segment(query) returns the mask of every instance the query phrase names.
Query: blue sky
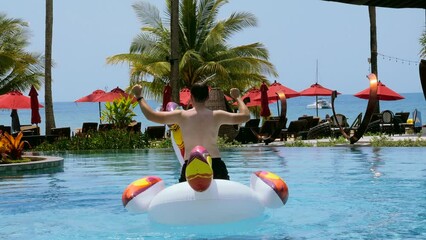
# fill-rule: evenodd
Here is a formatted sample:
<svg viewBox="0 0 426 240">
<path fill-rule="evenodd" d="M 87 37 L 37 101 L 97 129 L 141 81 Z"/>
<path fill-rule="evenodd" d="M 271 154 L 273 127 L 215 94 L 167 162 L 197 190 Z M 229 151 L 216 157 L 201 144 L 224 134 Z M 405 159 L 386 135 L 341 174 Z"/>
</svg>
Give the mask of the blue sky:
<svg viewBox="0 0 426 240">
<path fill-rule="evenodd" d="M 270 78 L 271 82 L 276 80 L 297 91 L 301 91 L 316 81 L 316 60 L 319 64 L 318 83 L 346 94 L 353 94 L 369 86 L 365 77 L 370 71 L 368 60 L 370 55 L 368 7 L 357 6 L 317 0 L 231 0 L 222 9 L 220 18 L 225 18 L 233 12 L 250 12 L 256 15 L 259 25 L 239 33 L 230 41 L 233 46 L 261 41 L 270 51 L 270 60 L 275 66 L 279 74 L 278 78 Z M 117 86 L 124 88 L 128 86 L 128 65 L 106 65 L 106 57 L 127 52 L 132 40 L 139 32 L 141 26 L 131 6 L 136 0 L 74 0 L 72 1 L 54 1 L 53 59 L 55 63 L 53 70 L 53 101 L 73 101 L 97 89 L 111 90 Z M 397 9 L 377 8 L 378 51 L 380 55 L 378 65 L 379 79 L 388 86 L 401 93 L 414 92 L 421 92 L 418 69 L 420 45 L 418 40 L 425 27 L 425 11 L 421 9 Z M 29 22 L 31 35 L 29 51 L 44 52 L 44 34 L 45 0 L 2 0 L 0 12 L 6 13 L 8 17 L 20 18 Z M 147 0 L 158 7 L 162 14 L 164 10 L 164 0 Z M 40 101 L 44 101 L 44 91 L 40 90 Z"/>
</svg>

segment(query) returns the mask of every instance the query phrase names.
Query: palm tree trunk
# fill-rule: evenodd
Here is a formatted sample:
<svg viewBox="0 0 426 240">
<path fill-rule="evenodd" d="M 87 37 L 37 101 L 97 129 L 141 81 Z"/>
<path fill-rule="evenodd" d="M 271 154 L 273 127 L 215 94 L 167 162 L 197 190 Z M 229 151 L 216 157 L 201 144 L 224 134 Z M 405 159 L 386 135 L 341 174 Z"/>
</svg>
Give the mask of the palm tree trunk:
<svg viewBox="0 0 426 240">
<path fill-rule="evenodd" d="M 52 81 L 51 71 L 52 67 L 52 40 L 53 18 L 53 0 L 46 0 L 46 12 L 45 47 L 45 120 L 46 118 L 45 131 L 46 135 L 50 134 L 51 129 L 55 127 L 55 122 L 53 108 L 52 89 L 51 85 Z"/>
<path fill-rule="evenodd" d="M 377 58 L 378 54 L 377 47 L 377 37 L 376 16 L 376 7 L 374 6 L 369 6 L 368 9 L 369 9 L 370 27 L 370 38 L 371 58 L 371 70 L 376 76 L 379 81 L 378 73 L 378 69 Z M 380 108 L 379 101 L 377 101 L 377 104 L 376 109 L 374 112 L 378 113 L 380 112 Z"/>
<path fill-rule="evenodd" d="M 170 71 L 170 83 L 172 90 L 172 100 L 177 103 L 181 102 L 180 101 L 179 96 L 179 89 L 180 91 L 179 84 L 179 0 L 171 0 L 171 20 L 170 24 L 171 34 L 171 42 Z"/>
</svg>

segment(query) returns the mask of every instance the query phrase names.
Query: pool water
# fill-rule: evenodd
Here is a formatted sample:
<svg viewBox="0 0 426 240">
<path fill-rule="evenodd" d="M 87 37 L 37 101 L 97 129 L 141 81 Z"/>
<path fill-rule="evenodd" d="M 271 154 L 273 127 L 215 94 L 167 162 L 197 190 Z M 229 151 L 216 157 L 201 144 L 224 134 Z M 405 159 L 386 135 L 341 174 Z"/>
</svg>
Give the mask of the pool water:
<svg viewBox="0 0 426 240">
<path fill-rule="evenodd" d="M 308 148 L 263 147 L 223 149 L 223 158 L 227 164 L 231 179 L 248 185 L 251 172 L 259 170 L 268 170 L 281 176 L 287 183 L 290 195 L 287 204 L 280 209 L 266 210 L 263 216 L 253 220 L 229 224 L 201 226 L 168 226 L 151 223 L 146 214 L 134 214 L 126 211 L 121 204 L 121 195 L 127 185 L 138 178 L 149 175 L 157 175 L 164 179 L 167 185 L 175 184 L 181 170 L 172 150 L 161 149 L 120 152 L 91 152 L 58 154 L 65 159 L 63 169 L 9 176 L 0 176 L 0 239 L 147 239 L 421 239 L 426 239 L 426 153 L 426 148 L 380 148 L 358 147 Z"/>
</svg>

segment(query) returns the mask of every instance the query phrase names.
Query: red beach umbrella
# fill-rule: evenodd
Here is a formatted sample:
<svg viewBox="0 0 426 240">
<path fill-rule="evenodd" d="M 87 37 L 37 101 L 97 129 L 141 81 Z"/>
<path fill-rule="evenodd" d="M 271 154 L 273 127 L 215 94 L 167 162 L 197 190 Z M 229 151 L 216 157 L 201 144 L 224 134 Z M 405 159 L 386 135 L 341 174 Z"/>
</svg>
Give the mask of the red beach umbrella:
<svg viewBox="0 0 426 240">
<path fill-rule="evenodd" d="M 95 99 L 95 102 L 112 102 L 117 99 L 130 97 L 129 96 L 125 91 L 118 87 L 117 87 L 108 92 L 101 95 Z M 133 99 L 134 103 L 136 100 L 137 99 Z"/>
<path fill-rule="evenodd" d="M 378 88 L 377 91 L 378 99 L 381 100 L 389 101 L 398 100 L 404 99 L 404 97 L 389 88 L 381 82 L 379 80 L 378 84 Z M 353 95 L 356 97 L 364 99 L 369 99 L 369 94 L 370 88 L 367 88 Z"/>
<path fill-rule="evenodd" d="M 333 91 L 333 90 L 326 88 L 321 85 L 317 83 L 313 84 L 309 87 L 310 88 L 305 89 L 300 92 L 299 91 L 300 96 L 331 96 Z M 340 94 L 339 92 L 338 94 Z"/>
<path fill-rule="evenodd" d="M 268 97 L 271 97 L 271 92 L 272 94 L 274 99 L 278 100 L 278 96 L 275 94 L 280 91 L 284 93 L 287 99 L 300 96 L 300 95 L 298 92 L 283 85 L 278 82 L 274 81 L 274 83 L 269 86 Z"/>
<path fill-rule="evenodd" d="M 76 100 L 75 102 L 98 102 L 99 115 L 99 119 L 101 119 L 101 106 L 100 101 L 95 100 L 101 96 L 106 93 L 105 91 L 98 89 L 94 91 L 92 93 L 81 98 Z"/>
<path fill-rule="evenodd" d="M 17 109 L 31 109 L 31 98 L 23 95 L 20 91 L 15 90 L 2 95 L 0 95 L 0 108 L 3 109 L 12 109 L 11 115 L 12 121 L 12 130 L 15 131 L 19 131 L 20 127 L 19 118 L 17 113 Z M 38 104 L 38 107 L 44 107 L 40 104 Z"/>
<path fill-rule="evenodd" d="M 231 97 L 225 94 L 224 94 L 226 101 L 232 101 L 235 100 Z"/>
<path fill-rule="evenodd" d="M 254 87 L 250 89 L 240 98 L 245 102 L 247 102 L 247 103 L 246 104 L 247 107 L 259 106 L 261 105 L 260 98 L 261 93 L 260 90 Z M 259 100 L 254 100 L 257 99 Z M 248 103 L 247 101 L 249 101 Z"/>
<path fill-rule="evenodd" d="M 166 109 L 166 107 L 169 101 L 170 103 L 172 100 L 172 89 L 170 85 L 168 83 L 164 88 L 163 92 L 163 96 L 162 109 L 160 110 L 165 111 Z"/>
<path fill-rule="evenodd" d="M 34 86 L 32 86 L 30 92 L 29 92 L 31 108 L 31 124 L 37 124 L 41 123 L 41 117 L 39 111 L 39 107 L 38 94 Z"/>
<path fill-rule="evenodd" d="M 187 88 L 182 88 L 180 91 L 179 95 L 180 99 L 180 105 L 184 106 L 185 108 L 189 103 L 191 98 L 191 94 L 189 89 Z"/>
<path fill-rule="evenodd" d="M 269 86 L 268 89 L 268 97 L 269 103 L 274 103 L 272 102 L 278 101 L 278 96 L 276 93 L 280 91 L 284 93 L 287 99 L 288 98 L 297 97 L 301 95 L 296 91 L 287 87 L 276 81 L 274 81 L 274 83 Z M 257 100 L 259 99 L 254 99 Z"/>
<path fill-rule="evenodd" d="M 316 114 L 318 117 L 318 105 L 316 104 L 318 101 L 318 96 L 331 96 L 333 92 L 333 90 L 326 88 L 321 85 L 317 83 L 313 84 L 309 87 L 310 88 L 305 89 L 300 92 L 299 91 L 300 96 L 314 96 L 316 97 L 315 102 L 316 110 Z M 339 94 L 341 93 L 336 93 Z"/>
<path fill-rule="evenodd" d="M 25 96 L 19 91 L 15 90 L 2 95 L 0 95 L 0 109 L 31 109 L 31 101 L 30 97 Z M 39 108 L 44 106 L 40 104 L 38 104 Z"/>
<path fill-rule="evenodd" d="M 99 102 L 94 100 L 98 99 L 97 98 L 106 93 L 105 92 L 105 91 L 98 89 L 92 92 L 92 93 L 81 98 L 77 100 L 74 101 L 77 102 Z"/>
<path fill-rule="evenodd" d="M 260 103 L 261 101 L 261 109 L 260 116 L 265 117 L 269 117 L 271 114 L 269 107 L 268 96 L 268 88 L 265 83 L 262 83 L 261 87 L 260 88 L 261 98 Z"/>
</svg>

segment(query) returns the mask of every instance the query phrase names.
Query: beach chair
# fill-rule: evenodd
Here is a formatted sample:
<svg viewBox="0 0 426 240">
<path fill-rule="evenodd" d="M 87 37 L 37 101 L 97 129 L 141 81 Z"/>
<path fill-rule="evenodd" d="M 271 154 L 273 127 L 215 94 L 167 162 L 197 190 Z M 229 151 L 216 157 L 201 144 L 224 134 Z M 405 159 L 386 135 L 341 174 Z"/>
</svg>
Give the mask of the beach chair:
<svg viewBox="0 0 426 240">
<path fill-rule="evenodd" d="M 22 131 L 24 136 L 33 135 L 40 135 L 40 128 L 36 125 L 21 125 L 20 127 L 20 131 Z"/>
<path fill-rule="evenodd" d="M 98 129 L 98 131 L 103 132 L 101 131 L 106 131 L 110 130 L 114 128 L 114 125 L 110 123 L 101 123 L 103 124 L 99 124 Z"/>
<path fill-rule="evenodd" d="M 382 133 L 386 133 L 390 135 L 393 135 L 394 133 L 394 115 L 392 111 L 388 110 L 385 110 L 381 112 L 381 116 L 382 116 L 380 124 L 381 131 Z"/>
<path fill-rule="evenodd" d="M 335 137 L 341 136 L 342 134 L 340 131 L 339 125 L 340 125 L 346 133 L 348 130 L 349 125 L 346 116 L 342 114 L 336 114 L 332 116 L 331 115 L 330 121 L 331 119 L 331 126 L 332 132 Z"/>
<path fill-rule="evenodd" d="M 252 132 L 256 135 L 259 141 L 264 141 L 266 146 L 267 145 L 271 142 L 273 141 L 280 136 L 281 132 L 282 129 L 286 127 L 287 118 L 283 119 L 285 120 L 272 120 L 270 119 L 265 121 L 258 131 L 255 131 L 254 128 L 251 128 Z"/>
<path fill-rule="evenodd" d="M 331 125 L 330 122 L 324 122 L 313 127 L 308 130 L 306 139 L 315 139 L 322 138 L 331 137 L 332 133 L 331 129 Z"/>
<path fill-rule="evenodd" d="M 51 128 L 51 135 L 56 137 L 59 138 L 64 138 L 69 139 L 71 135 L 71 128 L 69 127 L 64 127 L 60 128 Z"/>
<path fill-rule="evenodd" d="M 349 127 L 348 130 L 349 133 L 353 131 L 356 131 L 359 127 L 361 125 L 362 119 L 362 114 L 363 116 L 362 112 L 360 112 Z"/>
<path fill-rule="evenodd" d="M 395 133 L 400 134 L 400 135 L 405 133 L 405 129 L 407 125 L 407 121 L 410 114 L 409 112 L 396 112 L 394 116 L 394 129 Z"/>
<path fill-rule="evenodd" d="M 408 112 L 399 112 L 395 113 L 394 117 L 400 119 L 398 120 L 402 123 L 406 123 L 409 117 L 410 113 Z"/>
<path fill-rule="evenodd" d="M 302 139 L 306 139 L 308 130 L 308 122 L 306 119 L 291 121 L 288 127 L 289 128 L 283 129 L 281 131 L 281 135 L 280 137 L 281 141 L 287 141 L 288 138 L 291 137 L 295 139 L 297 139 L 298 136 L 302 136 Z"/>
<path fill-rule="evenodd" d="M 414 131 L 415 133 L 419 133 L 422 129 L 422 125 L 421 112 L 416 109 L 415 109 L 413 113 L 413 125 Z"/>
<path fill-rule="evenodd" d="M 149 126 L 145 129 L 145 133 L 149 141 L 150 140 L 157 140 L 164 139 L 165 135 L 165 126 L 163 125 L 161 126 Z"/>
<path fill-rule="evenodd" d="M 2 133 L 6 132 L 10 134 L 11 134 L 11 126 L 0 125 L 0 133 Z"/>
<path fill-rule="evenodd" d="M 130 124 L 129 124 L 127 128 L 128 131 L 131 132 L 137 133 L 141 132 L 141 122 L 134 122 Z"/>
<path fill-rule="evenodd" d="M 75 131 L 75 135 L 78 136 L 86 136 L 91 132 L 96 132 L 98 127 L 98 123 L 96 122 L 84 122 L 81 129 L 76 129 Z"/>
<path fill-rule="evenodd" d="M 226 142 L 231 142 L 235 139 L 238 134 L 240 130 L 239 126 L 237 125 L 221 125 L 219 129 L 218 136 L 225 139 Z"/>
<path fill-rule="evenodd" d="M 259 127 L 260 121 L 260 119 L 251 119 L 245 123 L 244 127 L 253 128 L 255 128 Z"/>
<path fill-rule="evenodd" d="M 319 117 L 309 116 L 302 116 L 297 119 L 299 120 L 306 119 L 308 122 L 308 129 L 309 129 L 316 126 L 317 125 L 318 125 L 320 120 Z"/>
<path fill-rule="evenodd" d="M 381 131 L 380 125 L 381 121 L 379 118 L 378 120 L 370 121 L 370 122 L 367 127 L 365 132 L 372 133 L 380 133 Z"/>
<path fill-rule="evenodd" d="M 281 110 L 280 115 L 276 119 L 270 120 L 265 121 L 265 122 L 262 126 L 263 130 L 262 129 L 258 132 L 253 129 L 252 127 L 252 131 L 260 141 L 262 141 L 267 145 L 272 142 L 276 140 L 281 134 L 282 129 L 284 129 L 286 125 L 287 121 L 286 112 L 287 114 L 287 105 L 286 98 L 283 92 L 280 91 L 276 93 L 281 103 Z M 268 121 L 272 121 L 269 123 L 266 122 L 268 122 Z M 273 131 L 269 130 L 273 129 Z"/>
<path fill-rule="evenodd" d="M 260 141 L 259 140 L 253 132 L 253 131 L 258 132 L 260 128 L 259 127 L 260 119 L 251 119 L 245 123 L 244 126 L 241 126 L 237 135 L 235 138 L 235 140 L 243 144 L 250 143 L 257 143 Z"/>
<path fill-rule="evenodd" d="M 332 127 L 339 127 L 338 124 L 339 122 L 340 126 L 341 126 L 345 128 L 350 126 L 349 125 L 347 121 L 347 117 L 345 115 L 341 114 L 335 114 L 337 115 L 333 115 L 331 118 L 332 123 Z"/>
</svg>

